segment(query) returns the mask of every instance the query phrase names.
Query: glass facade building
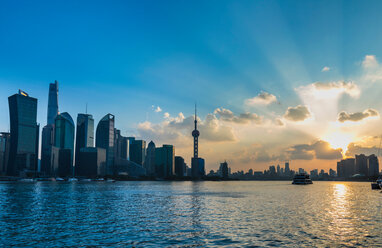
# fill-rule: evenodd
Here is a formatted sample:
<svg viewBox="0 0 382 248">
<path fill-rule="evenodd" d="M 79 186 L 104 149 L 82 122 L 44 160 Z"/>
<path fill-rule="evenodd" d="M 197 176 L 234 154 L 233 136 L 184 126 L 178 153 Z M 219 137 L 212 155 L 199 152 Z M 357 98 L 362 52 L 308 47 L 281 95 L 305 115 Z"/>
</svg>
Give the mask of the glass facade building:
<svg viewBox="0 0 382 248">
<path fill-rule="evenodd" d="M 145 160 L 146 152 L 146 141 L 142 140 L 133 140 L 131 145 L 130 148 L 130 161 L 132 161 L 140 165 L 143 165 Z"/>
<path fill-rule="evenodd" d="M 106 175 L 112 175 L 116 174 L 116 172 L 114 166 L 114 131 L 115 119 L 114 115 L 110 114 L 107 114 L 100 120 L 97 126 L 96 133 L 96 147 L 102 148 L 106 149 Z"/>
<path fill-rule="evenodd" d="M 19 91 L 19 93 L 8 97 L 10 118 L 10 130 L 11 136 L 9 160 L 7 171 L 8 176 L 9 175 L 17 176 L 36 172 L 37 167 L 38 155 L 38 141 L 39 127 L 36 122 L 37 116 L 37 99 L 31 97 L 23 91 Z"/>
<path fill-rule="evenodd" d="M 155 176 L 155 149 L 156 151 L 155 143 L 152 141 L 151 140 L 149 144 L 148 145 L 145 160 L 145 168 L 148 176 Z"/>
<path fill-rule="evenodd" d="M 90 147 L 94 147 L 94 120 L 91 114 L 78 114 L 77 119 L 76 139 L 75 152 L 75 163 L 76 167 L 79 160 L 79 155 L 81 148 Z"/>
<path fill-rule="evenodd" d="M 173 176 L 175 161 L 175 148 L 171 145 L 163 145 L 163 147 L 156 148 L 155 151 L 156 171 L 156 173 L 157 177 L 162 178 L 167 178 Z"/>
</svg>

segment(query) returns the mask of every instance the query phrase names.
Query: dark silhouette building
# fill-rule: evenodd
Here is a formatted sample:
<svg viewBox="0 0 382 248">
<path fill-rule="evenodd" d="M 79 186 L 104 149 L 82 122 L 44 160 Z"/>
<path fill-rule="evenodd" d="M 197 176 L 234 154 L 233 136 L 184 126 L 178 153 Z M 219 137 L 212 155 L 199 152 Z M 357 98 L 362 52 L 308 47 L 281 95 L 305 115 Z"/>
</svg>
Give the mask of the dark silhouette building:
<svg viewBox="0 0 382 248">
<path fill-rule="evenodd" d="M 171 145 L 164 145 L 161 147 L 159 147 L 155 149 L 155 155 L 156 173 L 157 177 L 162 178 L 167 178 L 173 176 L 175 160 L 175 148 Z"/>
<path fill-rule="evenodd" d="M 192 133 L 192 135 L 194 139 L 193 153 L 193 157 L 191 161 L 191 165 L 192 175 L 193 179 L 199 179 L 205 175 L 205 170 L 204 159 L 198 157 L 198 138 L 200 134 L 200 133 L 197 129 L 197 117 L 196 104 L 195 106 L 194 129 Z"/>
<path fill-rule="evenodd" d="M 130 161 L 132 161 L 140 165 L 143 165 L 145 160 L 146 150 L 146 141 L 142 140 L 132 140 L 132 142 L 130 148 Z"/>
<path fill-rule="evenodd" d="M 34 175 L 37 169 L 38 157 L 39 127 L 36 121 L 37 117 L 37 99 L 31 97 L 26 93 L 20 90 L 19 93 L 8 97 L 10 118 L 10 131 L 11 135 L 9 159 L 7 169 L 7 174 L 10 175 L 17 176 Z"/>
<path fill-rule="evenodd" d="M 347 178 L 353 176 L 356 172 L 356 163 L 354 158 L 348 158 L 337 162 L 337 176 L 343 178 Z"/>
<path fill-rule="evenodd" d="M 91 114 L 81 114 L 81 113 L 77 115 L 77 124 L 76 135 L 75 156 L 75 165 L 76 167 L 79 162 L 79 154 L 81 150 L 81 148 L 90 147 L 94 147 L 94 120 Z"/>
<path fill-rule="evenodd" d="M 9 158 L 10 146 L 10 133 L 5 132 L 1 132 L 3 133 L 0 133 L 0 175 L 6 175 Z"/>
<path fill-rule="evenodd" d="M 53 175 L 63 177 L 68 177 L 73 176 L 73 165 L 74 149 L 75 127 L 74 122 L 71 116 L 66 112 L 56 115 L 55 123 L 54 140 L 54 145 L 52 149 L 52 160 L 51 160 Z"/>
<path fill-rule="evenodd" d="M 219 170 L 222 178 L 226 178 L 225 179 L 229 177 L 228 163 L 226 161 L 222 163 L 221 162 Z"/>
<path fill-rule="evenodd" d="M 52 175 L 51 166 L 51 162 L 52 150 L 54 139 L 54 129 L 55 119 L 59 112 L 58 105 L 58 82 L 56 81 L 50 84 L 49 87 L 48 110 L 47 108 L 47 125 L 43 127 L 42 132 L 42 139 L 41 162 L 41 173 L 44 175 Z"/>
<path fill-rule="evenodd" d="M 368 175 L 372 177 L 378 177 L 379 175 L 379 164 L 378 157 L 373 154 L 369 156 L 368 157 Z"/>
<path fill-rule="evenodd" d="M 184 158 L 180 156 L 175 156 L 175 175 L 178 177 L 182 177 L 186 176 L 186 165 L 184 161 Z"/>
<path fill-rule="evenodd" d="M 78 164 L 76 164 L 76 168 L 75 172 L 76 176 L 86 177 L 91 178 L 101 177 L 106 175 L 106 150 L 102 148 L 90 147 L 84 147 L 79 150 L 78 156 Z"/>
<path fill-rule="evenodd" d="M 114 144 L 115 154 L 115 158 L 123 159 L 128 160 L 129 158 L 130 143 L 127 137 L 125 137 L 121 135 L 121 131 L 117 129 L 115 129 L 115 135 L 114 140 L 115 140 Z"/>
<path fill-rule="evenodd" d="M 113 175 L 117 173 L 116 169 L 114 167 L 114 131 L 115 119 L 114 115 L 110 114 L 107 114 L 100 120 L 97 126 L 96 133 L 96 147 L 100 148 L 104 148 L 106 151 L 106 175 Z"/>
<path fill-rule="evenodd" d="M 356 174 L 365 175 L 363 176 L 368 176 L 368 157 L 365 155 L 363 154 L 359 154 L 361 155 L 355 155 L 355 169 Z"/>
<path fill-rule="evenodd" d="M 155 149 L 156 151 L 155 143 L 152 141 L 150 141 L 147 148 L 145 160 L 145 166 L 146 172 L 148 176 L 155 176 Z"/>
</svg>

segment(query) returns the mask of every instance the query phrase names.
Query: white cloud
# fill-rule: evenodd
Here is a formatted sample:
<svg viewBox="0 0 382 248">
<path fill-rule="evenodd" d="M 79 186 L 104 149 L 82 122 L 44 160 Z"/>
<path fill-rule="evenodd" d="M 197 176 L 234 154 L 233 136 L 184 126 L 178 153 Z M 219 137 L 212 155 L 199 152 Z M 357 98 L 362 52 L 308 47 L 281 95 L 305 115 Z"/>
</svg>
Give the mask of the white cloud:
<svg viewBox="0 0 382 248">
<path fill-rule="evenodd" d="M 171 115 L 167 112 L 164 113 L 164 118 L 169 118 L 170 116 Z"/>
<path fill-rule="evenodd" d="M 162 111 L 162 109 L 158 106 L 157 106 L 154 111 L 157 112 L 157 113 Z"/>
<path fill-rule="evenodd" d="M 247 113 L 242 113 L 238 116 L 235 116 L 233 112 L 228 109 L 222 108 L 217 108 L 213 113 L 219 115 L 220 119 L 227 122 L 233 122 L 241 124 L 246 124 L 252 122 L 256 123 L 257 124 L 261 124 L 262 122 L 262 117 L 258 116 L 257 114 L 253 113 L 245 112 Z"/>
<path fill-rule="evenodd" d="M 311 115 L 309 109 L 305 106 L 299 105 L 295 107 L 289 107 L 284 115 L 284 119 L 285 118 L 292 121 L 302 121 L 310 117 Z"/>
<path fill-rule="evenodd" d="M 327 66 L 326 66 L 324 67 L 323 67 L 321 71 L 324 72 L 330 71 L 331 68 Z"/>
<path fill-rule="evenodd" d="M 348 113 L 344 111 L 340 112 L 338 117 L 338 121 L 340 122 L 351 121 L 355 122 L 360 121 L 366 118 L 371 117 L 379 116 L 379 114 L 377 110 L 371 109 L 370 108 L 362 112 Z"/>
<path fill-rule="evenodd" d="M 362 63 L 363 67 L 366 68 L 374 68 L 378 66 L 379 64 L 377 60 L 375 55 L 366 55 Z"/>
<path fill-rule="evenodd" d="M 272 103 L 277 101 L 277 99 L 275 95 L 265 92 L 261 92 L 255 97 L 248 99 L 246 99 L 245 103 L 248 105 L 268 105 Z"/>
</svg>

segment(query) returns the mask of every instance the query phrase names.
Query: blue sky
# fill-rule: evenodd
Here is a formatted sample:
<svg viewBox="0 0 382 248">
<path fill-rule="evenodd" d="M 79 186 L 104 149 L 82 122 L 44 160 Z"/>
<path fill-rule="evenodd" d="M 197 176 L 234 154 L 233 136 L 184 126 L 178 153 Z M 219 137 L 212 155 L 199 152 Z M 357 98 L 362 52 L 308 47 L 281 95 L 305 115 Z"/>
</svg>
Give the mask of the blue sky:
<svg viewBox="0 0 382 248">
<path fill-rule="evenodd" d="M 110 112 L 116 115 L 117 126 L 126 134 L 142 135 L 136 130 L 142 122 L 161 123 L 166 112 L 175 117 L 181 112 L 187 117 L 192 114 L 194 101 L 198 103 L 199 112 L 202 119 L 219 107 L 224 107 L 235 113 L 251 112 L 265 116 L 282 116 L 287 108 L 301 104 L 301 96 L 296 92 L 296 88 L 319 81 L 326 82 L 357 79 L 362 73 L 360 66 L 366 55 L 381 57 L 382 32 L 381 1 L 283 1 L 16 1 L 1 1 L 0 10 L 0 130 L 8 130 L 9 123 L 7 97 L 21 89 L 39 99 L 38 120 L 43 127 L 46 123 L 48 83 L 59 80 L 59 107 L 61 112 L 69 112 L 75 120 L 78 112 L 84 112 L 86 103 L 97 122 L 104 115 Z M 250 107 L 244 104 L 245 100 L 256 96 L 263 91 L 276 95 L 279 104 L 263 107 Z M 338 106 L 349 106 L 349 100 L 343 99 Z M 154 112 L 152 105 L 161 107 L 162 112 Z M 326 65 L 331 70 L 321 72 Z M 242 141 L 247 145 L 251 141 Z M 375 106 L 361 106 L 366 108 Z"/>
</svg>

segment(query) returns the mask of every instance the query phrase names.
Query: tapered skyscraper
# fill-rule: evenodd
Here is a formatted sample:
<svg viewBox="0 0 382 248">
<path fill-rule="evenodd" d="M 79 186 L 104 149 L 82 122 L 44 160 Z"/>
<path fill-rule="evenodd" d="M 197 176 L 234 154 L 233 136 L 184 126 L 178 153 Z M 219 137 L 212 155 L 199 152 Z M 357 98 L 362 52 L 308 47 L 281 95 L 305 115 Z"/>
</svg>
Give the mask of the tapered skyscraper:
<svg viewBox="0 0 382 248">
<path fill-rule="evenodd" d="M 52 175 L 51 157 L 54 135 L 54 131 L 55 119 L 59 112 L 58 107 L 58 82 L 56 81 L 50 84 L 49 87 L 48 109 L 47 114 L 47 125 L 43 128 L 42 133 L 42 140 L 41 163 L 41 172 L 45 175 Z"/>
</svg>

